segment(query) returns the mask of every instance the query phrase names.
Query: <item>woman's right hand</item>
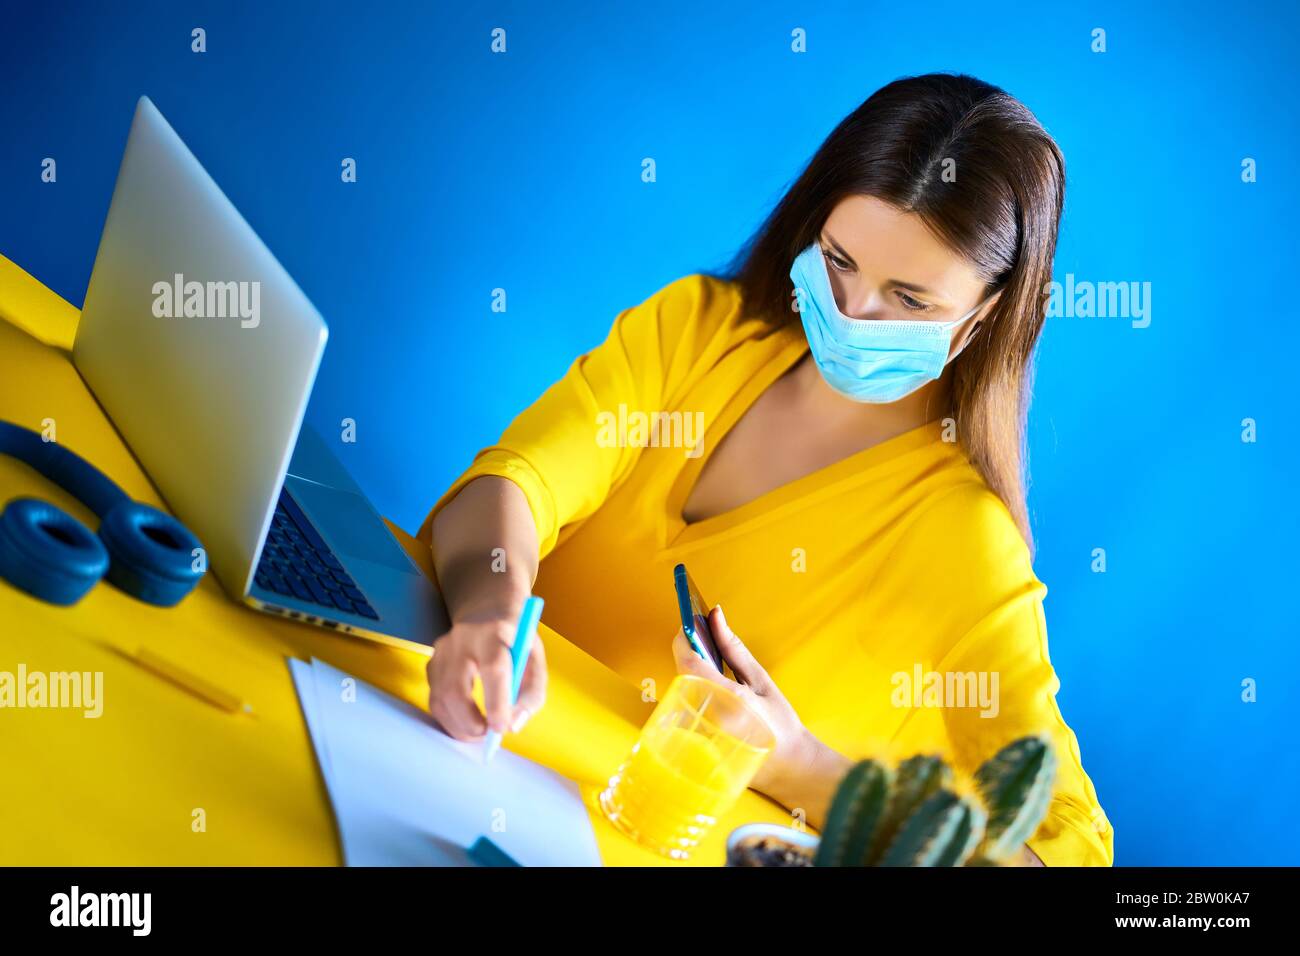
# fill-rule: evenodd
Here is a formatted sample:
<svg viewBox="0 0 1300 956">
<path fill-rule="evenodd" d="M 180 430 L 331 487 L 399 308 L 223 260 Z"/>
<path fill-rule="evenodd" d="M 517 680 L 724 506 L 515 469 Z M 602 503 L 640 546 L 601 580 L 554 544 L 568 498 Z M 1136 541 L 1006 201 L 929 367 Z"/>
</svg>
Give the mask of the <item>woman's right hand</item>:
<svg viewBox="0 0 1300 956">
<path fill-rule="evenodd" d="M 481 741 L 489 728 L 501 733 L 516 732 L 544 705 L 547 679 L 545 654 L 540 635 L 533 643 L 514 708 L 509 703 L 513 665 L 510 651 L 522 606 L 518 608 L 506 607 L 469 612 L 453 622 L 451 629 L 435 641 L 433 655 L 427 667 L 430 713 L 448 735 L 460 741 Z M 472 694 L 475 675 L 481 680 L 486 714 L 480 710 Z"/>
<path fill-rule="evenodd" d="M 540 638 L 534 642 L 513 711 L 509 701 L 513 668 L 510 651 L 520 615 L 537 575 L 539 556 L 537 529 L 524 492 L 511 480 L 489 475 L 470 480 L 435 516 L 432 529 L 432 548 L 437 579 L 452 622 L 450 630 L 436 639 L 428 669 L 430 713 L 451 737 L 464 741 L 480 740 L 490 728 L 504 734 L 516 730 L 545 703 L 546 661 Z M 472 694 L 476 675 L 481 681 L 486 714 L 480 710 Z"/>
</svg>

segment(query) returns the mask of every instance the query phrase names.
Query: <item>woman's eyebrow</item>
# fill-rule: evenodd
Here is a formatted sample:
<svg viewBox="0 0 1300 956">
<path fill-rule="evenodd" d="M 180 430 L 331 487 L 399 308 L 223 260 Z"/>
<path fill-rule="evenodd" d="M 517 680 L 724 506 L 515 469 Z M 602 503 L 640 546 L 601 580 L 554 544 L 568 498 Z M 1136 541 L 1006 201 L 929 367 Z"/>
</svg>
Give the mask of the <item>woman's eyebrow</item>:
<svg viewBox="0 0 1300 956">
<path fill-rule="evenodd" d="M 828 231 L 823 231 L 823 236 L 841 258 L 849 263 L 853 268 L 857 269 L 857 264 L 852 258 L 834 238 Z"/>
<path fill-rule="evenodd" d="M 896 279 L 889 279 L 890 284 L 921 294 L 942 297 L 940 294 L 920 285 Z M 823 236 L 839 256 L 846 261 L 854 268 L 858 268 L 856 263 L 852 258 L 834 238 L 828 231 L 823 230 Z"/>
</svg>

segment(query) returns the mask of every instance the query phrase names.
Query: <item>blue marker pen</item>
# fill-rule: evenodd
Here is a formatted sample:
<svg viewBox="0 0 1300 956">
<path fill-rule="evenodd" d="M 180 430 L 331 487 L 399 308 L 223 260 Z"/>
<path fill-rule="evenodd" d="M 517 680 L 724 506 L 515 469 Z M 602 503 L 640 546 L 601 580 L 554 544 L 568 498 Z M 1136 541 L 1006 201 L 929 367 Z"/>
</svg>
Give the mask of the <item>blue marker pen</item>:
<svg viewBox="0 0 1300 956">
<path fill-rule="evenodd" d="M 512 683 L 509 702 L 512 711 L 517 699 L 524 672 L 536 634 L 544 600 L 535 596 L 530 596 L 524 603 L 517 629 L 511 649 L 512 663 Z M 483 763 L 489 763 L 502 742 L 502 735 L 494 730 L 489 730 L 485 742 Z"/>
</svg>

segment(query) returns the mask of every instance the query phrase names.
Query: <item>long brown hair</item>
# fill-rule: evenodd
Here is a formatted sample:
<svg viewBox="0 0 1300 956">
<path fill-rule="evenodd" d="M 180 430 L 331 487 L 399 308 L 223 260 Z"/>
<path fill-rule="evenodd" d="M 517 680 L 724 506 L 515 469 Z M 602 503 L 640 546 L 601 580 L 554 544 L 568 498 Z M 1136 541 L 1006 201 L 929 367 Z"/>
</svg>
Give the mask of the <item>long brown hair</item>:
<svg viewBox="0 0 1300 956">
<path fill-rule="evenodd" d="M 1032 554 L 1034 547 L 1026 504 L 1025 425 L 1032 384 L 1032 354 L 1044 322 L 1064 192 L 1064 160 L 1057 145 L 1025 106 L 999 88 L 966 75 L 931 74 L 897 80 L 878 90 L 834 129 L 790 189 L 720 277 L 738 283 L 748 312 L 782 323 L 790 321 L 793 287 L 788 274 L 792 259 L 815 240 L 836 203 L 851 195 L 871 196 L 919 217 L 946 246 L 972 264 L 988 295 L 998 287 L 1003 292 L 967 346 L 951 364 L 950 414 L 968 459 L 1011 512 Z"/>
</svg>

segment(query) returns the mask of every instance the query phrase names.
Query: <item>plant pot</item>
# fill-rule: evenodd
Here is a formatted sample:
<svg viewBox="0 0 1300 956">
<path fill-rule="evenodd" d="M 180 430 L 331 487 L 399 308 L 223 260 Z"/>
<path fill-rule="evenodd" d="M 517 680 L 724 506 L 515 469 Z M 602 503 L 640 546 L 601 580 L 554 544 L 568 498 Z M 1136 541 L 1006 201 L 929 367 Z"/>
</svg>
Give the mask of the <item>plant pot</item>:
<svg viewBox="0 0 1300 956">
<path fill-rule="evenodd" d="M 755 823 L 741 826 L 731 832 L 727 840 L 726 853 L 726 865 L 741 867 L 799 867 L 812 866 L 819 840 L 817 836 L 790 827 L 764 823 Z"/>
</svg>

